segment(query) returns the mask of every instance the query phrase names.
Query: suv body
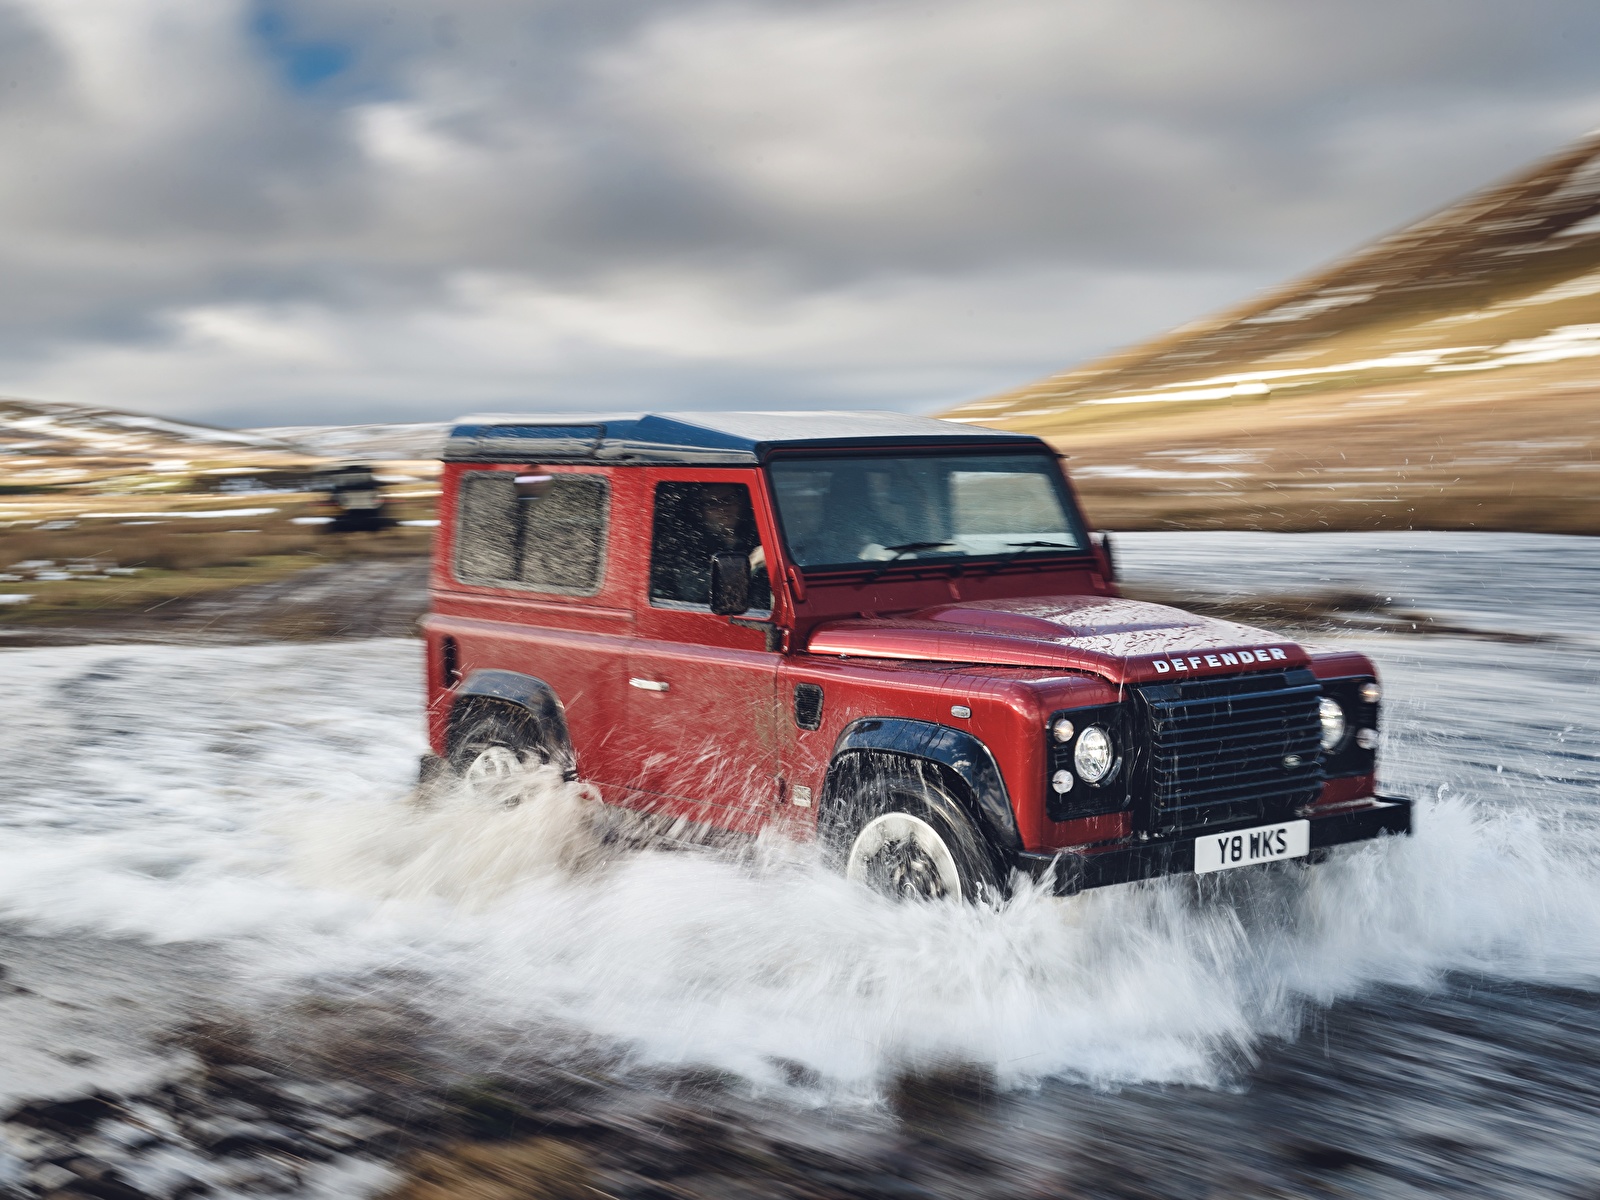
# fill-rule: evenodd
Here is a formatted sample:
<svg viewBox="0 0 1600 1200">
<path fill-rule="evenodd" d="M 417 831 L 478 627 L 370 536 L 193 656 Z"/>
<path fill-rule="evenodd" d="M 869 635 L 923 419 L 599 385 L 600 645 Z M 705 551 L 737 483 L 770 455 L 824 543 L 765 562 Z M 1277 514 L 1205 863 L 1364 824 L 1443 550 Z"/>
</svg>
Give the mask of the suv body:
<svg viewBox="0 0 1600 1200">
<path fill-rule="evenodd" d="M 934 828 L 952 846 L 963 892 L 1004 888 L 1017 870 L 1061 891 L 1309 854 L 1337 844 L 1410 831 L 1410 802 L 1376 796 L 1377 684 L 1372 662 L 1355 652 L 1316 653 L 1268 632 L 1118 595 L 1108 539 L 1088 531 L 1056 453 L 1035 437 L 889 413 L 610 415 L 465 418 L 447 441 L 426 634 L 430 757 L 468 771 L 489 752 L 547 759 L 595 784 L 606 802 L 748 833 L 777 824 L 802 839 L 822 832 L 856 868 L 910 827 Z M 894 888 L 930 895 L 953 890 L 935 847 L 934 884 L 918 886 L 901 853 Z"/>
</svg>

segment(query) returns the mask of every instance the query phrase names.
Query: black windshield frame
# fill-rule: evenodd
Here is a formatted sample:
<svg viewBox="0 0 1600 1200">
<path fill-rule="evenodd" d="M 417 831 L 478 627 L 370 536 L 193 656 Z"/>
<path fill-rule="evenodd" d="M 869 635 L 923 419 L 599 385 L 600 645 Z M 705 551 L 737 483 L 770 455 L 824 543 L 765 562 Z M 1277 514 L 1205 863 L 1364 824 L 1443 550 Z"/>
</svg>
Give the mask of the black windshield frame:
<svg viewBox="0 0 1600 1200">
<path fill-rule="evenodd" d="M 781 451 L 771 456 L 763 467 L 774 519 L 789 562 L 806 574 L 865 572 L 874 577 L 891 572 L 934 571 L 944 573 L 965 568 L 995 568 L 1017 562 L 1037 565 L 1040 560 L 1079 559 L 1091 557 L 1093 552 L 1087 529 L 1074 494 L 1060 466 L 1058 456 L 1045 449 L 1035 450 L 1017 447 L 941 446 L 921 448 L 877 448 L 854 451 Z M 1014 536 L 1013 543 L 1059 539 L 1073 542 L 1058 549 L 1035 545 L 1013 545 L 985 553 L 919 551 L 902 556 L 810 562 L 804 553 L 797 553 L 791 512 L 786 512 L 779 474 L 785 466 L 834 462 L 908 461 L 918 459 L 959 460 L 980 467 L 987 463 L 1027 463 L 1029 472 L 1047 480 L 1067 530 L 1029 535 L 1023 530 Z"/>
</svg>

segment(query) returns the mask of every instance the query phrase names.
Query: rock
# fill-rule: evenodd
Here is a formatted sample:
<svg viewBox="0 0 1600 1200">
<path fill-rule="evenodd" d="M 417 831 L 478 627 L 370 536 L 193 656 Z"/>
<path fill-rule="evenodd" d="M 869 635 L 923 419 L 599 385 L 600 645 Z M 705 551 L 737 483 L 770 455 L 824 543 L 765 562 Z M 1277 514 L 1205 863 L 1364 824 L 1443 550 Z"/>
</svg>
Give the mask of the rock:
<svg viewBox="0 0 1600 1200">
<path fill-rule="evenodd" d="M 7 1123 L 0 1126 L 0 1148 L 25 1161 L 34 1162 L 69 1156 L 71 1150 L 71 1143 L 56 1133 L 38 1128 Z"/>
<path fill-rule="evenodd" d="M 126 1105 L 125 1112 L 129 1122 L 136 1128 L 140 1128 L 170 1140 L 181 1139 L 181 1133 L 177 1124 L 168 1113 L 150 1103 L 133 1102 Z"/>
<path fill-rule="evenodd" d="M 189 1126 L 190 1137 L 208 1152 L 219 1157 L 263 1150 L 278 1150 L 299 1157 L 325 1161 L 329 1156 L 327 1151 L 303 1134 L 277 1123 L 265 1121 L 254 1122 L 229 1118 L 196 1121 Z"/>
<path fill-rule="evenodd" d="M 146 1193 L 128 1184 L 119 1171 L 109 1163 L 88 1157 L 81 1157 L 56 1167 L 57 1171 L 63 1166 L 74 1178 L 68 1183 L 56 1186 L 53 1190 L 64 1196 L 81 1197 L 92 1197 L 96 1200 L 151 1200 Z"/>
<path fill-rule="evenodd" d="M 10 1121 L 27 1126 L 33 1126 L 68 1136 L 84 1133 L 92 1129 L 101 1121 L 117 1115 L 117 1109 L 102 1096 L 91 1096 L 77 1100 L 33 1103 L 17 1109 L 10 1117 Z"/>
<path fill-rule="evenodd" d="M 103 1121 L 96 1129 L 94 1137 L 81 1143 L 82 1147 L 88 1149 L 93 1142 L 97 1141 L 124 1151 L 137 1150 L 159 1142 L 161 1138 L 158 1133 L 143 1125 L 120 1120 Z"/>
<path fill-rule="evenodd" d="M 383 1141 L 399 1141 L 402 1136 L 393 1126 L 370 1117 L 357 1115 L 345 1118 L 327 1118 L 307 1130 L 308 1136 L 334 1150 L 348 1150 L 360 1147 L 367 1147 Z"/>
<path fill-rule="evenodd" d="M 212 1112 L 219 1117 L 225 1117 L 243 1121 L 264 1121 L 269 1115 L 265 1108 L 233 1097 L 223 1097 L 213 1101 Z"/>
<path fill-rule="evenodd" d="M 340 1115 L 354 1114 L 371 1100 L 371 1093 L 365 1089 L 351 1084 L 331 1083 L 282 1082 L 277 1089 L 281 1094 L 308 1109 Z"/>
<path fill-rule="evenodd" d="M 277 1083 L 277 1077 L 271 1072 L 262 1068 L 242 1064 L 229 1066 L 225 1073 L 235 1077 L 257 1083 Z"/>
<path fill-rule="evenodd" d="M 35 1168 L 29 1175 L 29 1182 L 40 1191 L 54 1191 L 76 1181 L 78 1177 L 66 1168 L 52 1163 L 46 1163 Z"/>
<path fill-rule="evenodd" d="M 160 1148 L 128 1164 L 124 1174 L 128 1182 L 155 1200 L 174 1200 L 209 1190 L 208 1183 L 216 1173 L 214 1165 L 189 1152 L 167 1148 Z"/>
<path fill-rule="evenodd" d="M 252 1158 L 219 1164 L 214 1181 L 223 1188 L 270 1193 L 291 1193 L 300 1190 L 302 1178 L 299 1172 L 287 1164 L 275 1160 Z"/>
</svg>

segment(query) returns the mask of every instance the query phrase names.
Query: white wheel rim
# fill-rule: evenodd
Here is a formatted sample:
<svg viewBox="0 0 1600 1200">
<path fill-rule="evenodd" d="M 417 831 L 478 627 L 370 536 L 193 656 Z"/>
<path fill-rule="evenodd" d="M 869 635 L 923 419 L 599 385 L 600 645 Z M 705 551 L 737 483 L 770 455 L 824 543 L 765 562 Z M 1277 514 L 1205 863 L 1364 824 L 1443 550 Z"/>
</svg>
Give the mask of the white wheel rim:
<svg viewBox="0 0 1600 1200">
<path fill-rule="evenodd" d="M 923 859 L 937 881 L 942 896 L 958 898 L 962 895 L 960 876 L 954 857 L 944 840 L 930 824 L 910 814 L 895 812 L 878 816 L 863 827 L 852 844 L 846 870 L 847 878 L 870 885 L 869 870 L 872 861 L 886 850 L 901 845 L 908 847 Z"/>
<path fill-rule="evenodd" d="M 506 746 L 492 745 L 481 751 L 472 761 L 465 774 L 468 782 L 475 784 L 510 778 L 522 770 L 522 760 L 515 751 Z"/>
</svg>

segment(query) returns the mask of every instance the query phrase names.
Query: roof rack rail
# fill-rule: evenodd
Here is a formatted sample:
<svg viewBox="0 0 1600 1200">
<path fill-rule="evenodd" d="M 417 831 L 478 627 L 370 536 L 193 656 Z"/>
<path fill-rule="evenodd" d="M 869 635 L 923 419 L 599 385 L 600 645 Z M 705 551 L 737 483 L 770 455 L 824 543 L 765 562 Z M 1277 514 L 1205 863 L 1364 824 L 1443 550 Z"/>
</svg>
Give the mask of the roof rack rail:
<svg viewBox="0 0 1600 1200">
<path fill-rule="evenodd" d="M 773 450 L 958 445 L 991 447 L 1038 448 L 1045 444 L 1035 436 L 898 413 L 821 411 L 817 412 L 694 412 L 651 414 L 490 414 L 463 418 L 452 428 L 442 457 L 446 462 L 589 461 L 618 464 L 705 465 L 743 465 L 762 463 Z"/>
</svg>

